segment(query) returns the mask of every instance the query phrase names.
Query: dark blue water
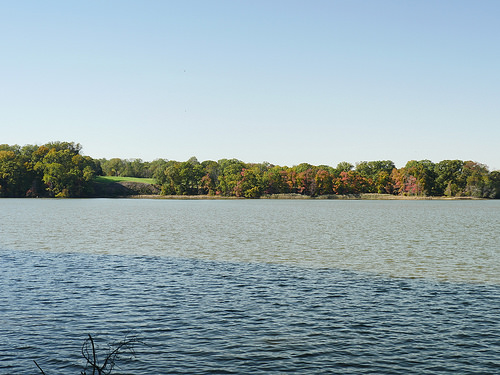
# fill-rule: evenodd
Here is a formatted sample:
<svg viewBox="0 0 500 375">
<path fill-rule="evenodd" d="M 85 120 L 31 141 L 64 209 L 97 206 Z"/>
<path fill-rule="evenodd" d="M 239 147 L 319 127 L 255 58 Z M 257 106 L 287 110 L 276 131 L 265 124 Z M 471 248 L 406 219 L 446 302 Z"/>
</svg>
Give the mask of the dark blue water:
<svg viewBox="0 0 500 375">
<path fill-rule="evenodd" d="M 290 373 L 311 374 L 490 374 L 500 373 L 500 287 L 496 285 L 466 284 L 372 276 L 332 269 L 313 269 L 284 265 L 238 263 L 146 256 L 81 254 L 0 250 L 0 374 L 38 374 L 34 359 L 48 374 L 80 374 L 84 364 L 80 352 L 82 342 L 90 332 L 103 351 L 108 343 L 135 336 L 143 342 L 135 344 L 135 357 L 127 353 L 119 360 L 113 374 L 272 374 Z"/>
</svg>

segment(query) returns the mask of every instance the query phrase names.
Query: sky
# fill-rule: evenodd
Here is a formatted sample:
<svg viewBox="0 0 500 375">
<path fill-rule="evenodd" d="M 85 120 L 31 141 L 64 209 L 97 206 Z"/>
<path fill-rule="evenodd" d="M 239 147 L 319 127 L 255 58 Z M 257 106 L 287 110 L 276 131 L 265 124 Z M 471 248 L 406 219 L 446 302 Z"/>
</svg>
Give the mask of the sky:
<svg viewBox="0 0 500 375">
<path fill-rule="evenodd" d="M 195 155 L 199 161 L 227 158 L 291 166 L 303 163 L 335 166 L 340 162 L 391 160 L 400 168 L 408 161 L 427 159 L 436 162 L 447 159 L 473 160 L 487 165 L 492 170 L 500 169 L 500 0 L 423 0 L 250 0 L 170 1 L 166 0 L 0 1 L 0 144 L 42 144 L 52 141 L 72 141 L 83 145 L 83 154 L 98 158 L 139 158 L 147 162 L 160 158 L 184 161 Z"/>
</svg>

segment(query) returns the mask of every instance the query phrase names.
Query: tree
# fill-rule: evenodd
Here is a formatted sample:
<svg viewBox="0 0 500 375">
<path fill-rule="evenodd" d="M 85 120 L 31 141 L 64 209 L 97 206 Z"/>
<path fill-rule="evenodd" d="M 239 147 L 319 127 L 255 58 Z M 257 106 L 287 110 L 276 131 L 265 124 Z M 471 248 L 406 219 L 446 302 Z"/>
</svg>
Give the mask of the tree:
<svg viewBox="0 0 500 375">
<path fill-rule="evenodd" d="M 180 172 L 180 162 L 172 162 L 163 172 L 163 177 L 162 188 L 161 190 L 163 195 L 176 195 L 178 194 L 182 195 L 181 181 Z"/>
<path fill-rule="evenodd" d="M 37 163 L 34 168 L 43 172 L 43 177 L 42 179 L 51 195 L 57 197 L 65 197 L 80 196 L 90 191 L 90 183 L 95 175 L 95 170 L 96 166 L 90 157 L 84 157 L 70 148 L 57 150 L 53 148 L 44 156 L 43 160 Z"/>
<path fill-rule="evenodd" d="M 383 160 L 381 161 L 365 161 L 361 162 L 356 165 L 356 172 L 357 172 L 368 181 L 368 192 L 385 193 L 392 192 L 392 185 L 390 175 L 395 167 L 394 163 L 389 160 Z"/>
<path fill-rule="evenodd" d="M 264 173 L 264 177 L 263 182 L 265 186 L 264 190 L 265 194 L 282 194 L 291 192 L 289 188 L 286 169 L 287 167 L 274 166 L 270 166 L 268 170 Z"/>
<path fill-rule="evenodd" d="M 50 142 L 44 145 L 44 146 L 50 150 L 50 149 L 54 149 L 57 151 L 65 151 L 65 150 L 69 151 L 72 155 L 80 154 L 82 148 L 81 144 L 72 142 L 66 142 L 56 141 L 54 142 Z"/>
<path fill-rule="evenodd" d="M 32 159 L 33 171 L 42 176 L 41 179 L 45 185 L 46 190 L 50 196 L 61 197 L 72 197 L 83 196 L 91 192 L 92 186 L 92 181 L 96 174 L 99 168 L 99 163 L 90 157 L 80 155 L 81 146 L 72 142 L 53 142 L 38 148 L 34 154 Z"/>
<path fill-rule="evenodd" d="M 165 176 L 164 172 L 165 170 L 168 166 L 170 162 L 168 160 L 164 159 L 156 159 L 149 164 L 149 172 L 150 174 L 157 184 L 162 185 L 165 181 Z"/>
<path fill-rule="evenodd" d="M 490 178 L 488 169 L 486 165 L 471 161 L 466 161 L 463 168 L 462 172 L 466 181 L 466 185 L 463 192 L 464 195 L 473 197 L 482 198 L 493 198 L 496 194 L 495 186 L 494 185 Z"/>
<path fill-rule="evenodd" d="M 374 190 L 378 193 L 381 194 L 392 194 L 394 191 L 394 187 L 393 182 L 391 178 L 391 174 L 392 172 L 393 171 L 389 172 L 385 171 L 380 171 L 376 176 L 374 181 L 372 182 Z"/>
<path fill-rule="evenodd" d="M 356 165 L 356 170 L 362 177 L 373 179 L 371 180 L 376 180 L 379 173 L 384 172 L 390 174 L 395 167 L 394 163 L 389 160 L 383 160 L 381 161 L 365 161 L 361 162 Z"/>
<path fill-rule="evenodd" d="M 299 180 L 297 171 L 293 168 L 287 168 L 283 171 L 284 173 L 284 178 L 286 178 L 286 180 L 288 187 L 288 192 L 296 194 L 299 190 Z"/>
<path fill-rule="evenodd" d="M 122 176 L 125 170 L 125 163 L 122 159 L 118 158 L 113 158 L 109 160 L 103 159 L 100 160 L 100 161 L 102 168 L 104 174 L 108 176 Z"/>
<path fill-rule="evenodd" d="M 25 170 L 22 159 L 20 155 L 11 150 L 0 150 L 0 197 L 13 197 L 22 196 L 29 188 L 29 181 L 27 181 Z"/>
<path fill-rule="evenodd" d="M 398 181 L 399 189 L 402 194 L 422 196 L 429 195 L 435 195 L 435 189 L 434 185 L 435 177 L 435 164 L 428 160 L 421 160 L 419 161 L 413 160 L 408 162 L 400 171 L 400 181 Z"/>
<path fill-rule="evenodd" d="M 194 157 L 197 163 L 193 162 L 193 157 L 189 161 L 181 163 L 181 168 L 180 172 L 181 182 L 186 195 L 194 195 L 199 194 L 201 184 L 201 180 L 204 174 L 203 169 Z"/>
<path fill-rule="evenodd" d="M 203 169 L 200 165 L 187 161 L 185 162 L 173 162 L 163 171 L 165 178 L 162 184 L 162 193 L 169 195 L 197 195 L 201 186 L 201 180 L 203 176 Z"/>
<path fill-rule="evenodd" d="M 349 163 L 344 161 L 339 163 L 336 168 L 340 174 L 340 172 L 347 172 L 351 171 L 354 167 L 353 165 Z"/>
<path fill-rule="evenodd" d="M 318 195 L 322 195 L 333 194 L 333 175 L 328 171 L 323 169 L 319 169 L 321 170 L 318 170 L 315 176 L 315 181 L 317 192 Z"/>
<path fill-rule="evenodd" d="M 262 180 L 262 175 L 258 167 L 255 166 L 250 168 L 244 168 L 241 172 L 242 177 L 237 183 L 234 189 L 235 195 L 238 197 L 253 198 L 257 198 L 261 196 L 263 191 Z"/>
<path fill-rule="evenodd" d="M 124 167 L 121 173 L 122 176 L 133 177 L 141 178 L 150 177 L 148 166 L 149 163 L 142 161 L 142 159 L 137 159 L 133 159 L 123 160 Z"/>
<path fill-rule="evenodd" d="M 201 179 L 201 183 L 200 185 L 201 191 L 205 194 L 211 195 L 215 195 L 217 192 L 218 179 L 220 171 L 218 163 L 214 161 L 209 160 L 201 163 L 201 167 L 203 170 L 204 175 Z"/>
<path fill-rule="evenodd" d="M 462 171 L 464 164 L 464 162 L 460 160 L 443 160 L 435 165 L 434 172 L 435 170 L 435 189 L 436 195 L 456 196 L 466 186 L 462 178 Z"/>
<path fill-rule="evenodd" d="M 492 191 L 493 198 L 497 198 L 496 199 L 500 198 L 500 171 L 492 171 L 490 174 L 489 178 L 490 178 L 491 185 L 493 188 L 493 193 Z"/>
<path fill-rule="evenodd" d="M 236 159 L 222 159 L 218 161 L 220 171 L 217 188 L 218 194 L 226 196 L 230 196 L 235 195 L 235 189 L 238 183 L 242 178 L 241 172 L 242 172 L 244 168 L 247 168 L 247 165 L 241 161 Z"/>
<path fill-rule="evenodd" d="M 313 196 L 317 195 L 317 188 L 315 175 L 316 175 L 314 168 L 308 168 L 304 170 L 303 168 L 299 168 L 300 172 L 298 174 L 297 179 L 298 193 Z"/>
<path fill-rule="evenodd" d="M 340 172 L 340 177 L 335 179 L 333 183 L 334 186 L 333 189 L 336 194 L 340 194 L 344 195 L 349 194 L 358 194 L 363 193 L 367 191 L 369 185 L 368 180 L 355 171 L 351 170 L 346 172 L 344 171 Z"/>
</svg>

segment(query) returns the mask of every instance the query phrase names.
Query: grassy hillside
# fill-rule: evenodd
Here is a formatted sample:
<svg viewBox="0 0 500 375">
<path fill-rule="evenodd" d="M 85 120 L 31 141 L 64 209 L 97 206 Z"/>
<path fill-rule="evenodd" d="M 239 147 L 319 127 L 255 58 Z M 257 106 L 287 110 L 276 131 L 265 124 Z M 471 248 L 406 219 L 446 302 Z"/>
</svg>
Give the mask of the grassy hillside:
<svg viewBox="0 0 500 375">
<path fill-rule="evenodd" d="M 154 184 L 154 180 L 150 178 L 119 177 L 115 176 L 98 176 L 94 179 L 92 196 L 97 197 L 122 197 L 142 195 L 158 195 L 160 191 L 159 187 Z"/>
<path fill-rule="evenodd" d="M 153 184 L 155 183 L 153 178 L 140 178 L 132 177 L 110 176 L 97 176 L 95 180 L 97 182 L 106 184 L 107 183 L 128 182 L 136 182 L 140 183 Z"/>
</svg>

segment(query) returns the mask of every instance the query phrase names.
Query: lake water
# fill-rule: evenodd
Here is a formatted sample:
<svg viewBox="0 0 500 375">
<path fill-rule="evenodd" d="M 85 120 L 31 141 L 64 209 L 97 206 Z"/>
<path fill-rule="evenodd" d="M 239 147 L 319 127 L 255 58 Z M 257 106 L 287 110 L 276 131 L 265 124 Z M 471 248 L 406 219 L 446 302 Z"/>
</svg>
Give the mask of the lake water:
<svg viewBox="0 0 500 375">
<path fill-rule="evenodd" d="M 113 374 L 275 374 L 287 373 L 320 374 L 494 374 L 500 369 L 500 201 L 400 201 L 254 200 L 189 201 L 179 200 L 95 200 L 1 199 L 0 204 L 0 374 L 37 374 L 35 359 L 48 374 L 79 374 L 82 369 L 81 344 L 90 332 L 100 346 L 129 337 L 140 338 L 133 357 L 126 355 L 117 361 Z"/>
</svg>

